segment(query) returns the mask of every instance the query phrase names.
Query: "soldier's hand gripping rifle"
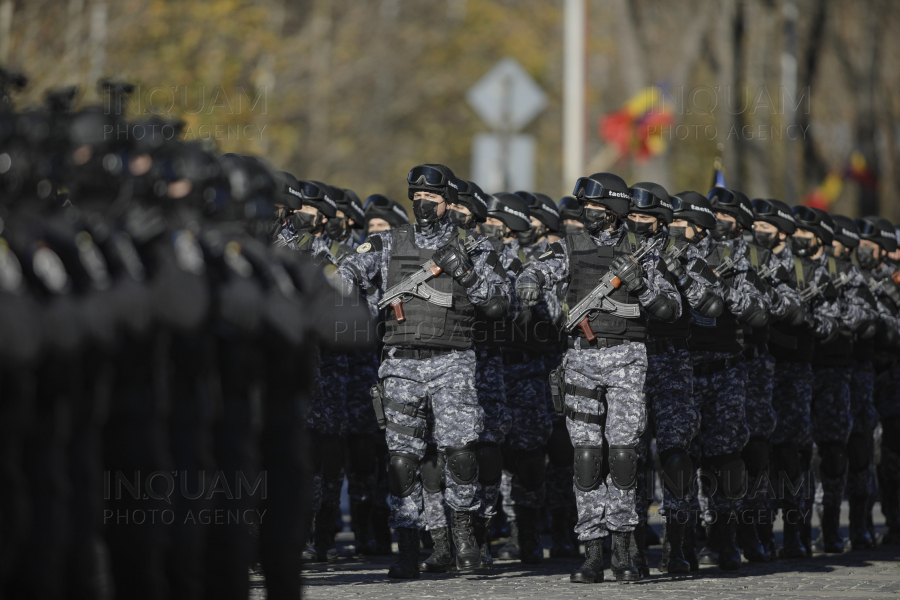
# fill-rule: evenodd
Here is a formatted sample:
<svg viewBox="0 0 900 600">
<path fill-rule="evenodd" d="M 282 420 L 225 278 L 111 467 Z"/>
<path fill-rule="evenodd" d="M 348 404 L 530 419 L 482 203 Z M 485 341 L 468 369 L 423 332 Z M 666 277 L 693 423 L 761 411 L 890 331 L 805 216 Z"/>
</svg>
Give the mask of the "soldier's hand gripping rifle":
<svg viewBox="0 0 900 600">
<path fill-rule="evenodd" d="M 393 309 L 396 320 L 400 323 L 404 322 L 406 318 L 402 306 L 403 300 L 416 297 L 446 308 L 452 308 L 452 294 L 438 291 L 426 283 L 430 280 L 440 275 L 443 271 L 432 258 L 421 265 L 419 270 L 408 276 L 398 283 L 386 290 L 381 300 L 378 304 L 379 309 L 383 309 L 390 305 Z M 463 250 L 467 255 L 479 244 L 480 240 L 470 237 L 466 240 Z"/>
<path fill-rule="evenodd" d="M 838 277 L 833 283 L 836 290 L 840 290 L 851 282 L 851 278 L 848 273 L 842 272 Z"/>
<path fill-rule="evenodd" d="M 613 300 L 607 297 L 623 283 L 614 272 L 608 271 L 600 280 L 599 284 L 582 300 L 569 310 L 568 316 L 565 327 L 570 332 L 580 326 L 588 341 L 593 341 L 596 337 L 590 326 L 590 318 L 595 312 L 602 311 L 617 316 L 627 318 L 637 318 L 640 314 L 640 307 L 636 304 L 625 304 Z M 629 257 L 636 263 L 653 250 L 660 240 L 652 242 L 645 240 L 635 253 Z"/>
<path fill-rule="evenodd" d="M 730 254 L 716 266 L 712 269 L 719 277 L 723 279 L 729 275 L 734 266 L 738 262 L 739 258 Z"/>
</svg>

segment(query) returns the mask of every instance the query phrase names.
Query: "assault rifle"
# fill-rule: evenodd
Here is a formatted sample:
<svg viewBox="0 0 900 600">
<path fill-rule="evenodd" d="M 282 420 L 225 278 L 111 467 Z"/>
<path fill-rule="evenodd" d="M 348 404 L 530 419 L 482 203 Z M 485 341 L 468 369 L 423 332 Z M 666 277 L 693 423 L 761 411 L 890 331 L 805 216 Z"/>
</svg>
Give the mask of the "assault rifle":
<svg viewBox="0 0 900 600">
<path fill-rule="evenodd" d="M 600 280 L 599 284 L 588 295 L 569 311 L 565 329 L 570 332 L 580 326 L 588 341 L 593 341 L 596 337 L 590 326 L 590 316 L 600 310 L 616 316 L 627 318 L 637 318 L 640 314 L 640 307 L 636 304 L 625 304 L 612 300 L 608 296 L 620 286 L 622 281 L 609 270 Z M 629 257 L 637 263 L 654 249 L 660 240 L 652 242 L 644 240 L 636 252 Z"/>
<path fill-rule="evenodd" d="M 421 265 L 420 269 L 385 291 L 384 295 L 378 305 L 379 309 L 383 309 L 389 305 L 393 308 L 395 319 L 400 323 L 404 322 L 406 319 L 402 306 L 404 299 L 419 298 L 445 308 L 451 308 L 453 304 L 452 294 L 436 290 L 426 283 L 442 273 L 442 269 L 431 258 Z M 480 239 L 469 237 L 462 249 L 467 254 L 473 250 L 480 243 Z"/>
</svg>

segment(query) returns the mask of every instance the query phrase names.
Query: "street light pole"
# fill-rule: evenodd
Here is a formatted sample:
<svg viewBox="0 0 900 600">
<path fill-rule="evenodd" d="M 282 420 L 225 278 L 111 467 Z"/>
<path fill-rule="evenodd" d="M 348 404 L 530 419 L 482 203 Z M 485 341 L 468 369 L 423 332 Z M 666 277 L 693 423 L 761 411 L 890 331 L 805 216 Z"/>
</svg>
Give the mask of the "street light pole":
<svg viewBox="0 0 900 600">
<path fill-rule="evenodd" d="M 576 179 L 581 176 L 584 165 L 585 117 L 585 0 L 565 0 L 564 31 L 564 76 L 563 121 L 563 193 L 568 194 Z"/>
</svg>

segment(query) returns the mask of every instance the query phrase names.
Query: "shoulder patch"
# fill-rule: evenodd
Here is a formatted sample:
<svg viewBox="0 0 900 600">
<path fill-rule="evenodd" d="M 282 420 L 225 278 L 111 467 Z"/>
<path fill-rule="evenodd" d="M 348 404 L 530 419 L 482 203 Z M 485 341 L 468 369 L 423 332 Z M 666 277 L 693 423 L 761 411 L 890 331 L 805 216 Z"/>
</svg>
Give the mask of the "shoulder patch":
<svg viewBox="0 0 900 600">
<path fill-rule="evenodd" d="M 368 242 L 362 244 L 357 248 L 356 252 L 359 253 L 364 253 L 369 252 L 372 248 L 372 244 Z"/>
</svg>

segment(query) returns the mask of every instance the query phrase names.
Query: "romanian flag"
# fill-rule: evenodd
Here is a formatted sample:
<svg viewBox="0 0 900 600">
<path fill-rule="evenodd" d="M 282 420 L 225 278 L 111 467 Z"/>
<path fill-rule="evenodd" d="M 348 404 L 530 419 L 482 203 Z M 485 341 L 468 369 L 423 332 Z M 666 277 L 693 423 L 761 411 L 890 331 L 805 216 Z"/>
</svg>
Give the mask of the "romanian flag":
<svg viewBox="0 0 900 600">
<path fill-rule="evenodd" d="M 646 88 L 633 96 L 617 111 L 601 118 L 599 126 L 600 137 L 616 147 L 622 156 L 632 156 L 642 160 L 661 154 L 666 150 L 666 141 L 663 136 L 663 129 L 671 133 L 669 127 L 674 120 L 672 109 L 663 102 L 663 89 L 659 86 L 655 85 Z"/>
<path fill-rule="evenodd" d="M 831 206 L 840 195 L 843 188 L 843 178 L 842 173 L 832 171 L 820 185 L 809 193 L 802 201 L 804 205 L 823 210 L 828 211 Z"/>
<path fill-rule="evenodd" d="M 877 177 L 868 167 L 866 159 L 861 152 L 857 150 L 852 153 L 845 170 L 845 177 L 857 181 L 864 187 L 870 189 L 876 188 L 878 183 Z"/>
</svg>

